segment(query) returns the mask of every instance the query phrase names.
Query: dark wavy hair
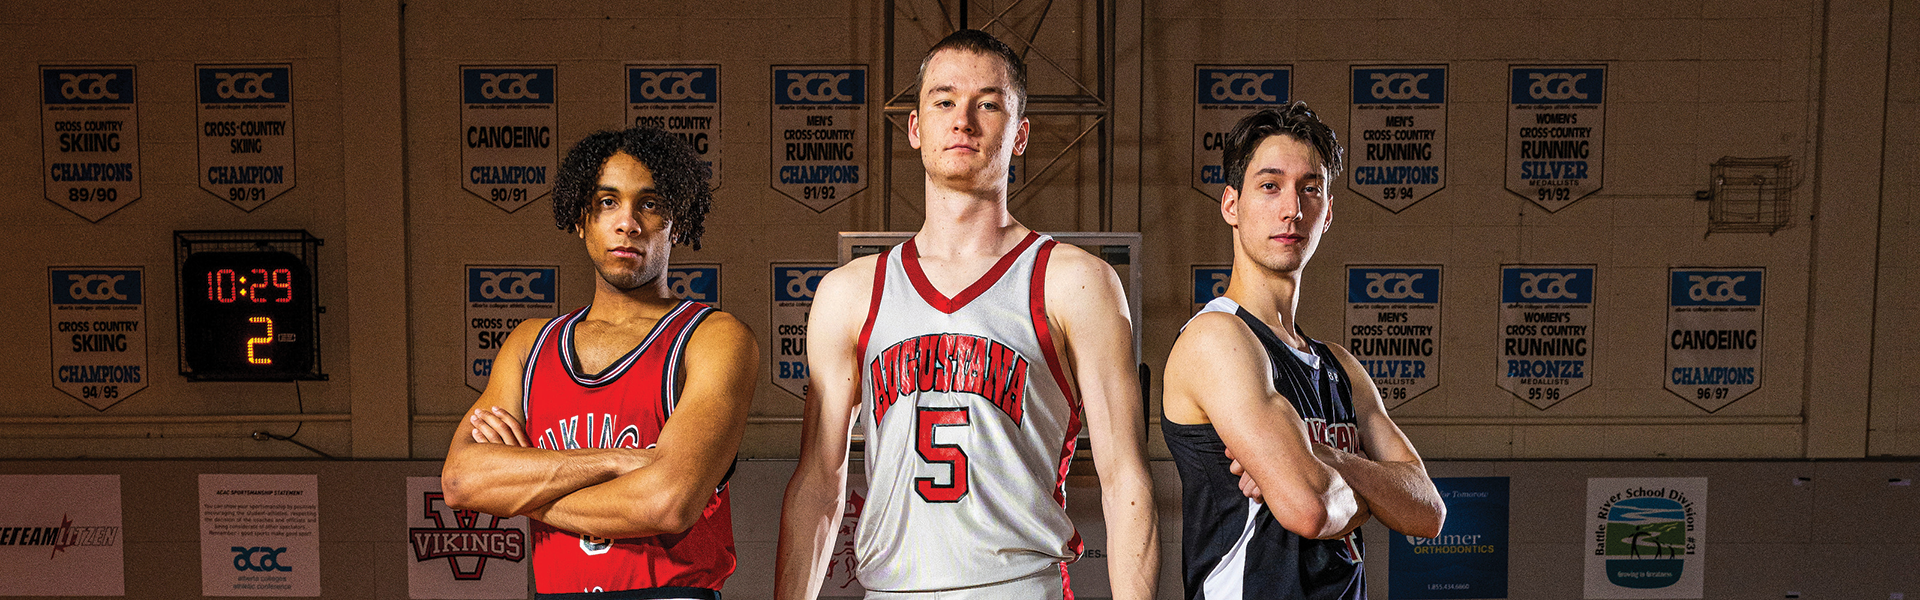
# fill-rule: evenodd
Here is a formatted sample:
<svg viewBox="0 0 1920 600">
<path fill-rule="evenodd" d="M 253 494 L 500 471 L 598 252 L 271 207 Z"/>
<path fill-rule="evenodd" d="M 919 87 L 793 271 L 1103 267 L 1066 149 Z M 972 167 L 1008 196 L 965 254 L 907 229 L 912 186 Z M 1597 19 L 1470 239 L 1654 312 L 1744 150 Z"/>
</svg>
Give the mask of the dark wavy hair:
<svg viewBox="0 0 1920 600">
<path fill-rule="evenodd" d="M 711 207 L 713 197 L 709 184 L 711 171 L 688 143 L 678 136 L 657 128 L 633 127 L 622 130 L 605 130 L 594 132 L 574 145 L 562 161 L 554 181 L 553 206 L 556 228 L 570 232 L 580 230 L 586 210 L 596 191 L 602 166 L 617 152 L 632 156 L 648 168 L 667 217 L 673 225 L 673 243 L 699 249 L 704 219 Z"/>
<path fill-rule="evenodd" d="M 1024 116 L 1027 103 L 1027 69 L 1022 57 L 1003 42 L 983 31 L 974 29 L 962 29 L 948 35 L 929 49 L 920 65 L 917 81 L 923 82 L 930 60 L 942 50 L 955 49 L 999 58 L 1006 64 L 1008 78 L 1011 84 L 1008 94 L 1018 99 L 1015 117 Z"/>
<path fill-rule="evenodd" d="M 1302 101 L 1295 101 L 1280 109 L 1266 108 L 1240 119 L 1228 135 L 1223 148 L 1223 163 L 1228 187 L 1241 191 L 1244 175 L 1254 153 L 1265 138 L 1274 135 L 1286 135 L 1312 148 L 1331 179 L 1324 184 L 1330 186 L 1343 173 L 1344 151 L 1333 131 Z"/>
</svg>

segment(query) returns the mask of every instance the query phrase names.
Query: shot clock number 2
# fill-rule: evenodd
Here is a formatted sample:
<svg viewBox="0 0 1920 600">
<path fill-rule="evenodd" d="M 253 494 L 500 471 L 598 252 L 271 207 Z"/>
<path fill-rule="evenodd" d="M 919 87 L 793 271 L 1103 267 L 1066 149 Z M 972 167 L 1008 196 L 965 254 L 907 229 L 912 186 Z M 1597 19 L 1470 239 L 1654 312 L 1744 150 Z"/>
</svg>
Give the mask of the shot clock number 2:
<svg viewBox="0 0 1920 600">
<path fill-rule="evenodd" d="M 316 369 L 315 300 L 313 273 L 308 262 L 294 252 L 264 250 L 252 251 L 207 251 L 190 254 L 180 268 L 182 373 L 195 380 L 285 380 L 321 378 Z"/>
</svg>

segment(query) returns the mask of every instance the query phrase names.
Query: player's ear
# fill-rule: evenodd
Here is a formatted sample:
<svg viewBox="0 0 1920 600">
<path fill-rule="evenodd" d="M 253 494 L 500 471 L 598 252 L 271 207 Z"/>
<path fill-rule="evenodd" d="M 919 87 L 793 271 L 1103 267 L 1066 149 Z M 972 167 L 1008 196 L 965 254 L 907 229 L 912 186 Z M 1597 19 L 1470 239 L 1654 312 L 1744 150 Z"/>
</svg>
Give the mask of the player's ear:
<svg viewBox="0 0 1920 600">
<path fill-rule="evenodd" d="M 1030 132 L 1030 123 L 1027 118 L 1022 117 L 1019 122 L 1014 141 L 1012 154 L 1016 156 L 1023 155 L 1029 140 Z"/>
<path fill-rule="evenodd" d="M 910 146 L 915 149 L 919 149 L 921 145 L 920 135 L 918 129 L 918 122 L 917 109 L 909 112 L 907 127 L 907 135 L 909 140 Z"/>
<path fill-rule="evenodd" d="M 1223 188 L 1220 205 L 1222 216 L 1226 223 L 1233 227 L 1237 227 L 1238 223 L 1237 212 L 1238 191 L 1232 186 L 1227 186 Z"/>
</svg>

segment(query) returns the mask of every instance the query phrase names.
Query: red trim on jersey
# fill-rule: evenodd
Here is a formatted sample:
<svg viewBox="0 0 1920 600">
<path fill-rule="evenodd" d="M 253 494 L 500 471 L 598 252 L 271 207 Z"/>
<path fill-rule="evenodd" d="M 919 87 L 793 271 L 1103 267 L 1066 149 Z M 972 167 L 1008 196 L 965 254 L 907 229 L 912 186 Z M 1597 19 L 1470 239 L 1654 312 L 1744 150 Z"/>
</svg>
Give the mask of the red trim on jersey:
<svg viewBox="0 0 1920 600">
<path fill-rule="evenodd" d="M 942 294 L 932 285 L 919 265 L 917 247 L 913 239 L 909 239 L 903 246 L 902 262 L 909 279 L 920 296 L 933 308 L 947 314 L 952 314 L 989 289 L 999 280 L 1023 251 L 1040 237 L 1038 233 L 1031 232 L 1014 248 L 1005 254 L 981 277 L 955 297 L 949 298 Z"/>
<path fill-rule="evenodd" d="M 1067 563 L 1063 562 L 1058 565 L 1061 572 L 1063 591 L 1063 600 L 1075 600 L 1075 596 L 1070 584 L 1070 576 Z M 1078 540 L 1077 531 L 1076 534 L 1075 543 L 1077 544 Z"/>
<path fill-rule="evenodd" d="M 1069 404 L 1069 419 L 1061 449 L 1053 498 L 1064 508 L 1065 504 L 1064 485 L 1076 447 L 1077 438 L 1081 427 L 1081 405 L 1064 372 L 1063 362 L 1059 358 L 1053 344 L 1045 307 L 1045 275 L 1051 252 L 1058 243 L 1050 239 L 1038 249 L 1030 286 L 1030 315 L 1035 332 L 1052 375 Z M 1069 545 L 1076 556 L 1082 553 L 1085 544 L 1076 529 Z M 1067 595 L 1070 599 L 1072 595 L 1068 589 Z M 1066 573 L 1063 563 L 1063 578 Z"/>
<path fill-rule="evenodd" d="M 870 301 L 869 311 L 859 335 L 855 356 L 864 362 L 865 350 L 880 307 L 888 267 L 887 263 L 891 247 L 878 255 Z"/>
</svg>

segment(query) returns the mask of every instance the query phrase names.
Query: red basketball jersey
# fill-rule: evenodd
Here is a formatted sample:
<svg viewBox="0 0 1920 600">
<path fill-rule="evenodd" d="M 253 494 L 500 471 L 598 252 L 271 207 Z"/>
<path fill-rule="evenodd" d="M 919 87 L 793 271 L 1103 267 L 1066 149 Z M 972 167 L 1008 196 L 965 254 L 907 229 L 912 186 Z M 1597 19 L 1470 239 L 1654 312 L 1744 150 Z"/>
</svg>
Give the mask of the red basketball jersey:
<svg viewBox="0 0 1920 600">
<path fill-rule="evenodd" d="M 575 352 L 574 329 L 591 307 L 582 308 L 552 321 L 541 330 L 526 366 L 522 395 L 527 432 L 539 449 L 652 448 L 672 413 L 680 392 L 678 377 L 688 339 L 713 308 L 685 300 L 669 311 L 639 345 L 598 374 L 583 374 Z M 687 587 L 719 590 L 736 567 L 728 489 L 724 480 L 709 499 L 700 520 L 685 533 L 626 539 L 609 539 L 571 533 L 534 521 L 533 567 L 536 592 L 546 594 L 618 591 L 662 587 Z"/>
</svg>

